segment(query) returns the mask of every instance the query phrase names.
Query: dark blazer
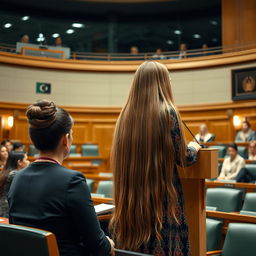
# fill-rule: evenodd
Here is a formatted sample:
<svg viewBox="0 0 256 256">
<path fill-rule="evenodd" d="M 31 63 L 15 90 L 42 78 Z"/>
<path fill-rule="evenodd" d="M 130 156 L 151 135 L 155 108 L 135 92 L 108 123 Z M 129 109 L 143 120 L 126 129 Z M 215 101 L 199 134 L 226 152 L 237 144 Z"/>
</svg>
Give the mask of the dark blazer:
<svg viewBox="0 0 256 256">
<path fill-rule="evenodd" d="M 61 256 L 102 255 L 100 256 L 109 255 L 111 247 L 109 242 L 101 229 L 95 212 L 94 207 L 86 181 L 83 175 L 79 172 L 67 169 L 60 165 L 48 162 L 34 162 L 28 167 L 17 174 L 14 179 L 10 188 L 8 196 L 9 205 L 10 209 L 9 216 L 10 223 L 40 228 L 46 230 L 50 231 L 56 235 L 57 240 Z"/>
</svg>

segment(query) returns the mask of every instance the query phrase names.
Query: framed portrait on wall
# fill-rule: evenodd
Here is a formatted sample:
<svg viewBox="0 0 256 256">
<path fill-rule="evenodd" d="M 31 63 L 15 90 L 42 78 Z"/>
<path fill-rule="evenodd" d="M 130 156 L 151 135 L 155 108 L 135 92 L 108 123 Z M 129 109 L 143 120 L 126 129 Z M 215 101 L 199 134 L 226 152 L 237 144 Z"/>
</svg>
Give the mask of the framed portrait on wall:
<svg viewBox="0 0 256 256">
<path fill-rule="evenodd" d="M 254 68 L 249 68 L 232 70 L 232 100 L 236 101 L 237 100 L 256 99 L 256 67 L 252 67 Z"/>
</svg>

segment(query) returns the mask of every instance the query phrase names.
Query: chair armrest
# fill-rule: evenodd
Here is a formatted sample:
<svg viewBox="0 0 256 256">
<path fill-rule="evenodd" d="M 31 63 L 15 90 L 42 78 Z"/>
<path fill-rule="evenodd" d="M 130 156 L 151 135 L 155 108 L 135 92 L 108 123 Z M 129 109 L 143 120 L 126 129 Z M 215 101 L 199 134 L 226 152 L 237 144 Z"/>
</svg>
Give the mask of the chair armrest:
<svg viewBox="0 0 256 256">
<path fill-rule="evenodd" d="M 206 253 L 207 256 L 212 255 L 221 254 L 222 252 L 222 250 L 217 250 L 213 251 L 210 251 Z"/>
</svg>

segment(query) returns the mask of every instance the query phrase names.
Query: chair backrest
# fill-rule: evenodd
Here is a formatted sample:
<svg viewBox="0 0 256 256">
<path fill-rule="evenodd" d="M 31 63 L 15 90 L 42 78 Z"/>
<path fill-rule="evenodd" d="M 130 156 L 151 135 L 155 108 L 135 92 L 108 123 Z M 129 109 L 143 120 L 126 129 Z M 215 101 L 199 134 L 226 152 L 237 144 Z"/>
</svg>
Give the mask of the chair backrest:
<svg viewBox="0 0 256 256">
<path fill-rule="evenodd" d="M 217 148 L 218 150 L 218 158 L 224 158 L 226 154 L 227 149 L 226 146 L 220 145 L 215 145 L 213 146 L 208 147 L 211 148 Z"/>
<path fill-rule="evenodd" d="M 35 147 L 34 145 L 29 145 L 28 155 L 30 156 L 34 156 L 39 154 L 39 152 Z"/>
<path fill-rule="evenodd" d="M 245 211 L 251 211 L 256 212 L 256 193 L 246 193 L 245 196 L 243 205 L 242 210 Z"/>
<path fill-rule="evenodd" d="M 254 177 L 256 181 L 256 164 L 246 164 L 245 167 L 248 171 L 250 175 L 251 173 L 252 177 Z"/>
<path fill-rule="evenodd" d="M 81 146 L 82 156 L 99 156 L 99 148 L 97 144 L 84 144 Z"/>
<path fill-rule="evenodd" d="M 125 250 L 115 249 L 115 256 L 154 256 L 152 255 L 146 254 L 135 252 Z"/>
<path fill-rule="evenodd" d="M 243 195 L 243 191 L 238 189 L 226 188 L 208 188 L 206 194 L 206 205 L 212 207 L 216 207 L 218 212 L 219 211 L 228 212 L 233 212 L 240 211 L 242 205 Z"/>
<path fill-rule="evenodd" d="M 240 223 L 230 223 L 228 227 L 228 229 L 224 244 L 222 255 L 225 256 L 251 256 L 256 254 L 256 245 L 255 241 L 256 235 L 256 224 Z"/>
<path fill-rule="evenodd" d="M 206 218 L 206 233 L 207 237 L 206 242 L 207 240 L 207 251 L 212 251 L 221 249 L 221 239 L 223 223 L 222 221 L 214 220 L 215 219 Z"/>
<path fill-rule="evenodd" d="M 94 184 L 94 180 L 92 179 L 86 179 L 87 184 L 89 188 L 90 193 L 94 192 L 93 191 Z"/>
<path fill-rule="evenodd" d="M 248 159 L 248 148 L 245 146 L 238 146 L 238 154 L 245 159 Z"/>
<path fill-rule="evenodd" d="M 0 224 L 0 238 L 1 236 L 0 245 L 0 249 L 1 255 L 16 255 L 37 256 L 59 256 L 59 252 L 55 236 L 53 233 L 46 231 L 22 226 L 6 224 Z"/>
<path fill-rule="evenodd" d="M 100 181 L 98 185 L 97 192 L 95 193 L 99 194 L 103 194 L 108 198 L 112 198 L 113 196 L 113 181 Z"/>
<path fill-rule="evenodd" d="M 77 146 L 75 145 L 71 145 L 70 150 L 70 154 L 76 154 L 77 152 Z"/>
</svg>

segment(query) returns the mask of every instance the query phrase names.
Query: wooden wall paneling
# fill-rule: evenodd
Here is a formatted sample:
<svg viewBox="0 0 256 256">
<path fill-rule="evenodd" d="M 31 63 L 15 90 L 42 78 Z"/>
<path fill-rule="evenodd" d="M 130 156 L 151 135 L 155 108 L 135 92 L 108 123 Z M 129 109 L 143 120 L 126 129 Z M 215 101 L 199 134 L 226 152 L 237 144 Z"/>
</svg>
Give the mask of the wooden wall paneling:
<svg viewBox="0 0 256 256">
<path fill-rule="evenodd" d="M 234 139 L 230 134 L 230 121 L 228 120 L 215 120 L 210 124 L 209 129 L 210 132 L 216 134 L 215 141 L 231 141 Z"/>
<path fill-rule="evenodd" d="M 97 143 L 99 146 L 100 151 L 100 155 L 103 157 L 109 158 L 110 154 L 113 137 L 115 126 L 115 120 L 110 121 L 104 120 L 106 121 L 98 122 L 93 122 L 92 134 L 93 142 Z"/>
</svg>

